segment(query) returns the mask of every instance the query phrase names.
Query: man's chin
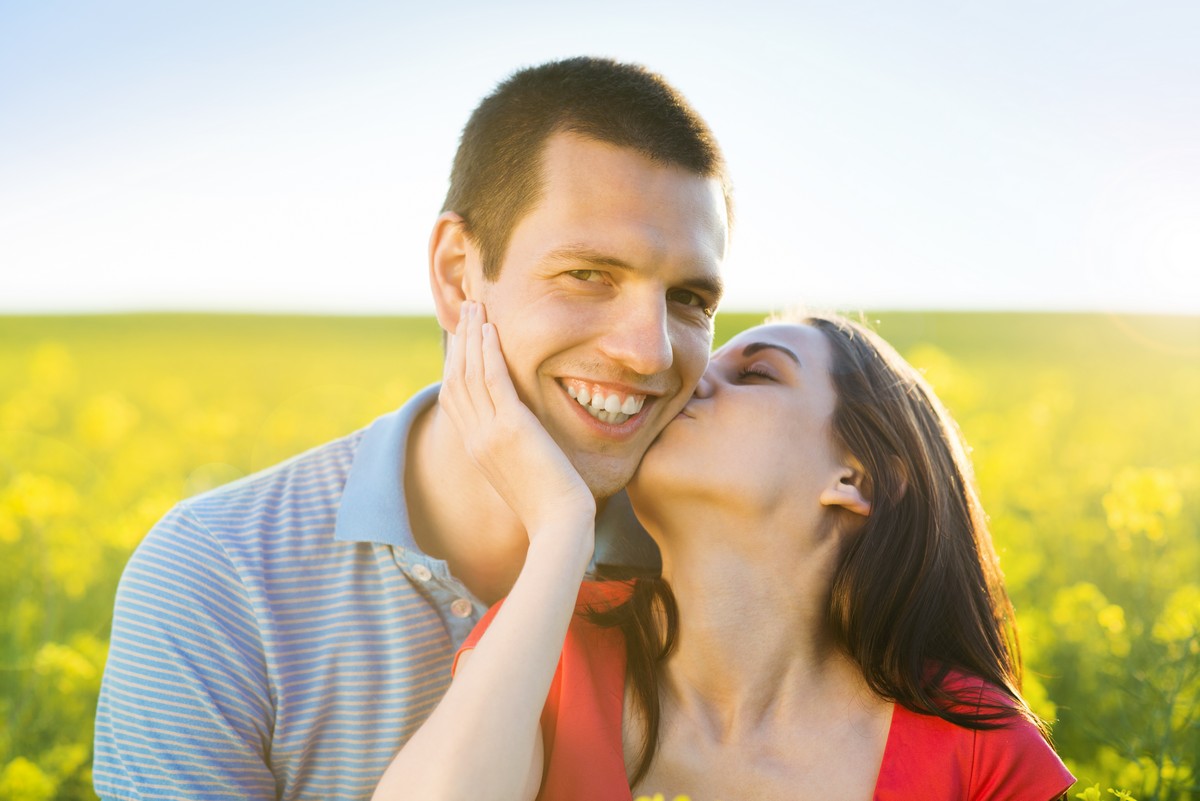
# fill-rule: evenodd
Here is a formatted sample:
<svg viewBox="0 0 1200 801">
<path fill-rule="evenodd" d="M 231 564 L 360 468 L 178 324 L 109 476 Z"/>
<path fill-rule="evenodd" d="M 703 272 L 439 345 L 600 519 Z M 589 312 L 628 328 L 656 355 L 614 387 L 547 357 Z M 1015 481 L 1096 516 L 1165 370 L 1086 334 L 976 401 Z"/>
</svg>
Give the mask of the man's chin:
<svg viewBox="0 0 1200 801">
<path fill-rule="evenodd" d="M 600 501 L 610 498 L 625 488 L 636 470 L 637 464 L 628 460 L 614 461 L 601 459 L 575 459 L 573 463 L 595 498 Z"/>
</svg>

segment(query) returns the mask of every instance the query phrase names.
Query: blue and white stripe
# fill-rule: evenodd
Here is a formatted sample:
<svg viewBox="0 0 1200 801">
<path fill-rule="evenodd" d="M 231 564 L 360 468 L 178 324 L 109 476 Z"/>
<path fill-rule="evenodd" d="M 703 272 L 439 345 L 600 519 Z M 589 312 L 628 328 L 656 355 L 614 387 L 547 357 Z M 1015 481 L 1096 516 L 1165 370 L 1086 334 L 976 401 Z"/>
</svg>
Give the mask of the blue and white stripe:
<svg viewBox="0 0 1200 801">
<path fill-rule="evenodd" d="M 179 504 L 147 536 L 128 564 L 118 592 L 110 651 L 97 716 L 94 780 L 102 799 L 366 799 L 394 754 L 434 708 L 449 683 L 451 658 L 485 608 L 449 571 L 445 563 L 422 554 L 411 533 L 403 495 L 404 448 L 414 417 L 436 400 L 436 385 L 363 431 L 313 450 L 267 471 Z"/>
</svg>

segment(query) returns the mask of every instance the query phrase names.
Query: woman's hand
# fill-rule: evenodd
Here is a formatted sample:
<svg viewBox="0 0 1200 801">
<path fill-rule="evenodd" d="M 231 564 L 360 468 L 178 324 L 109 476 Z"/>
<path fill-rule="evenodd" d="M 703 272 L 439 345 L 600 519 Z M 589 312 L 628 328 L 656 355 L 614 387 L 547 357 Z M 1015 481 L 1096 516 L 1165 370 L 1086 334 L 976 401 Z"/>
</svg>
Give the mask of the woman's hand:
<svg viewBox="0 0 1200 801">
<path fill-rule="evenodd" d="M 461 435 L 471 459 L 525 526 L 531 540 L 549 528 L 564 530 L 566 524 L 595 518 L 595 498 L 565 454 L 518 396 L 508 372 L 495 326 L 486 322 L 483 304 L 469 301 L 463 304 L 459 321 L 449 347 L 439 401 Z"/>
<path fill-rule="evenodd" d="M 543 776 L 543 742 L 539 718 L 557 667 L 582 580 L 594 546 L 595 500 L 573 465 L 518 396 L 507 370 L 494 325 L 486 324 L 481 304 L 465 303 L 449 349 L 439 403 L 457 429 L 472 460 L 525 526 L 531 541 L 520 575 L 467 662 L 461 662 L 449 689 L 431 715 L 401 749 L 378 784 L 373 799 L 473 799 L 483 797 L 533 801 Z"/>
</svg>

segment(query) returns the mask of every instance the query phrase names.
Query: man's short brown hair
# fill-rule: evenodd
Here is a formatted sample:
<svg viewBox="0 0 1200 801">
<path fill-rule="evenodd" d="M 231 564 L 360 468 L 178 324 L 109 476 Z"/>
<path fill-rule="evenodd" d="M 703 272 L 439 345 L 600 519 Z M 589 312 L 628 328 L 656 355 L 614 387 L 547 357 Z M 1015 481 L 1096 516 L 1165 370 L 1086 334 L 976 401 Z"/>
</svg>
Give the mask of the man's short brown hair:
<svg viewBox="0 0 1200 801">
<path fill-rule="evenodd" d="M 542 189 L 542 154 L 547 140 L 556 133 L 571 133 L 635 151 L 658 163 L 681 167 L 703 177 L 717 178 L 722 186 L 728 215 L 732 221 L 732 198 L 724 158 L 709 127 L 683 97 L 660 76 L 639 65 L 599 58 L 577 57 L 522 69 L 510 76 L 479 104 L 464 128 L 452 168 L 450 186 L 442 211 L 453 211 L 464 219 L 466 231 L 480 251 L 485 279 L 495 281 L 515 225 L 536 204 Z"/>
</svg>

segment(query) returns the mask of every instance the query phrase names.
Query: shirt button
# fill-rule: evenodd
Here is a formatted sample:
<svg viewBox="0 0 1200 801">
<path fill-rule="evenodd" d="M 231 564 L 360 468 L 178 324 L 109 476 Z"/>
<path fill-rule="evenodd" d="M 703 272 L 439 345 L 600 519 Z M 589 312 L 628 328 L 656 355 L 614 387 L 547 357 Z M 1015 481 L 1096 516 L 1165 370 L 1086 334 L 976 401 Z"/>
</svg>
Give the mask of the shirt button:
<svg viewBox="0 0 1200 801">
<path fill-rule="evenodd" d="M 473 610 L 473 605 L 467 598 L 458 598 L 451 603 L 451 613 L 460 618 L 466 618 L 470 616 Z"/>
<path fill-rule="evenodd" d="M 422 582 L 426 582 L 432 578 L 432 572 L 428 567 L 422 564 L 417 564 L 412 569 L 412 573 L 415 578 Z"/>
</svg>

